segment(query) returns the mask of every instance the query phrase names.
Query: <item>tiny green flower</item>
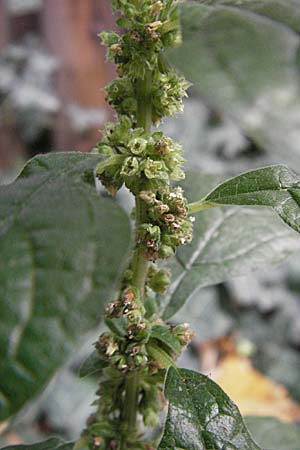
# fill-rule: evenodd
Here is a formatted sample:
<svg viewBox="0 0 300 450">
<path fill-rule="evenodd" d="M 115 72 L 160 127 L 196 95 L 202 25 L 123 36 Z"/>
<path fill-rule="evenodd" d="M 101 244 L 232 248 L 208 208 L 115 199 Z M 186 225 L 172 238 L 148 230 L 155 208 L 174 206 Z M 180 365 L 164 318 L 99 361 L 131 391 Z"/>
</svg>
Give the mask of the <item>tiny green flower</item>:
<svg viewBox="0 0 300 450">
<path fill-rule="evenodd" d="M 113 32 L 109 32 L 105 31 L 99 34 L 100 39 L 101 37 L 102 43 L 103 45 L 107 46 L 111 47 L 110 46 L 119 42 L 120 36 L 117 34 Z"/>
<path fill-rule="evenodd" d="M 145 175 L 148 179 L 152 179 L 156 178 L 163 179 L 167 179 L 168 177 L 167 168 L 164 162 L 162 161 L 155 161 L 148 157 L 141 165 L 141 169 L 144 171 Z"/>
<path fill-rule="evenodd" d="M 121 168 L 120 175 L 126 177 L 131 177 L 135 175 L 139 174 L 140 169 L 139 165 L 139 161 L 138 158 L 134 157 L 127 157 L 124 162 Z"/>
<path fill-rule="evenodd" d="M 147 140 L 143 139 L 145 138 L 140 138 L 138 137 L 129 141 L 128 146 L 133 154 L 138 155 L 144 153 L 147 146 Z"/>
</svg>

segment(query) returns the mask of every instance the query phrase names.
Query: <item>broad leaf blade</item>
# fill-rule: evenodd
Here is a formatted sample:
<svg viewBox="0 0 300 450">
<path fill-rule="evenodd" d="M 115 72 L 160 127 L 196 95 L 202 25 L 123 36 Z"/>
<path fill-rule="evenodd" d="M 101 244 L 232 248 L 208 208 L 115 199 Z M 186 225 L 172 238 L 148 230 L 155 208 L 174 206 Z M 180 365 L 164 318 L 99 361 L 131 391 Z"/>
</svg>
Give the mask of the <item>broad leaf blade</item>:
<svg viewBox="0 0 300 450">
<path fill-rule="evenodd" d="M 72 450 L 74 446 L 74 443 L 64 444 L 60 439 L 54 438 L 52 438 L 40 443 L 27 445 L 15 445 L 6 447 L 1 450 Z"/>
<path fill-rule="evenodd" d="M 170 318 L 176 313 L 198 288 L 219 283 L 236 276 L 244 275 L 251 271 L 257 270 L 269 264 L 278 263 L 300 248 L 300 237 L 282 223 L 273 211 L 266 208 L 253 208 L 225 207 L 223 208 L 214 208 L 201 212 L 196 219 L 194 229 L 194 238 L 191 244 L 181 248 L 176 255 L 173 272 L 175 274 L 169 295 L 165 297 L 164 310 L 164 318 Z M 188 173 L 187 178 L 183 185 L 189 200 L 193 201 L 196 198 L 203 197 L 220 181 L 217 177 L 194 173 Z"/>
<path fill-rule="evenodd" d="M 98 324 L 103 306 L 109 299 L 120 269 L 120 264 L 127 252 L 130 238 L 129 222 L 125 213 L 115 203 L 96 194 L 94 183 L 93 170 L 100 156 L 77 153 L 59 153 L 36 157 L 30 161 L 13 184 L 0 187 L 0 324 L 0 421 L 14 413 L 30 398 L 39 391 L 70 354 L 80 335 Z"/>
<path fill-rule="evenodd" d="M 245 425 L 237 407 L 222 390 L 219 386 L 207 377 L 191 370 L 170 368 L 168 372 L 165 389 L 165 393 L 169 403 L 168 414 L 163 436 L 159 446 L 158 450 L 182 449 L 197 450 L 216 449 L 251 450 L 259 450 L 258 445 L 254 442 Z"/>
<path fill-rule="evenodd" d="M 295 32 L 299 32 L 300 28 L 300 0 L 201 0 L 201 4 L 211 6 L 223 6 L 230 7 L 234 9 L 248 11 L 264 17 L 268 18 L 292 28 Z"/>
<path fill-rule="evenodd" d="M 238 205 L 261 206 L 272 206 L 282 219 L 297 232 L 300 232 L 300 182 L 299 177 L 291 170 L 287 167 L 282 165 L 278 165 L 250 171 L 228 180 L 221 184 L 204 198 L 204 202 L 210 203 L 214 205 Z"/>
<path fill-rule="evenodd" d="M 283 4 L 271 21 L 273 3 L 263 0 L 254 4 L 262 3 L 266 8 L 249 6 L 250 1 L 223 2 L 230 5 L 224 7 L 221 2 L 192 2 L 182 6 L 181 18 L 183 34 L 183 45 L 169 51 L 167 55 L 170 62 L 189 79 L 212 107 L 233 117 L 247 135 L 257 142 L 262 147 L 282 156 L 282 149 L 299 166 L 299 152 L 300 130 L 299 126 L 300 100 L 299 70 L 298 53 L 300 40 L 294 30 L 285 25 L 290 23 L 293 10 L 295 22 L 290 26 L 299 30 L 299 2 L 287 0 L 289 16 L 285 16 Z M 216 7 L 216 3 L 221 5 Z"/>
</svg>

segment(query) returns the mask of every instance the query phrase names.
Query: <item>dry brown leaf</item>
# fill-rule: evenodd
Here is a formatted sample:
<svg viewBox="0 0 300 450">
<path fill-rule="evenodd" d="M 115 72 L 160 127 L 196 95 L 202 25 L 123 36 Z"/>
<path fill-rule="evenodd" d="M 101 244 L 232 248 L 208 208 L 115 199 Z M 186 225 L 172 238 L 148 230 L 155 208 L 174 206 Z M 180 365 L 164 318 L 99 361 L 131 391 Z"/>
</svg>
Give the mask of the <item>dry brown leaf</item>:
<svg viewBox="0 0 300 450">
<path fill-rule="evenodd" d="M 8 421 L 4 421 L 6 422 L 0 422 L 0 436 L 3 432 L 4 433 L 8 426 Z"/>
<path fill-rule="evenodd" d="M 290 399 L 286 388 L 264 376 L 253 367 L 249 359 L 243 356 L 235 355 L 229 355 L 222 359 L 213 374 L 214 379 L 238 406 L 243 415 L 271 416 L 286 422 L 291 422 L 300 421 L 300 406 Z"/>
</svg>

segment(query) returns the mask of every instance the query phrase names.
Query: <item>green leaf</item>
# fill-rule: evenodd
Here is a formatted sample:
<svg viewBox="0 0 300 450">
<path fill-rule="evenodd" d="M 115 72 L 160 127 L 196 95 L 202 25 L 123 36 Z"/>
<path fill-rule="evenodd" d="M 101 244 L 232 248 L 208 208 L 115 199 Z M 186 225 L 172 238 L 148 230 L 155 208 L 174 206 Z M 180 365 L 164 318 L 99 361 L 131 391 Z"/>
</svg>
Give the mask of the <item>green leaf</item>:
<svg viewBox="0 0 300 450">
<path fill-rule="evenodd" d="M 167 346 L 172 351 L 176 354 L 179 354 L 181 351 L 181 346 L 179 342 L 175 337 L 170 330 L 170 329 L 165 326 L 161 325 L 155 325 L 151 328 L 151 332 L 150 337 L 155 339 L 161 342 Z"/>
<path fill-rule="evenodd" d="M 300 103 L 299 70 L 299 36 L 295 31 L 300 31 L 300 0 L 265 0 L 205 1 L 184 4 L 181 9 L 181 19 L 183 35 L 183 45 L 168 51 L 167 56 L 170 62 L 191 81 L 199 92 L 214 109 L 229 114 L 248 136 L 258 143 L 261 147 L 282 155 L 282 148 L 299 167 L 299 152 L 300 130 L 299 125 Z"/>
<path fill-rule="evenodd" d="M 219 386 L 207 377 L 191 370 L 170 368 L 168 372 L 165 389 L 165 393 L 169 403 L 168 414 L 164 431 L 158 450 L 183 449 L 196 450 L 217 449 L 248 450 L 259 450 L 258 446 L 253 440 L 244 423 L 241 415 L 237 407 Z"/>
<path fill-rule="evenodd" d="M 60 439 L 54 438 L 52 438 L 40 443 L 27 445 L 15 445 L 6 447 L 1 450 L 72 450 L 74 446 L 74 443 L 72 443 L 64 444 Z"/>
<path fill-rule="evenodd" d="M 167 369 L 171 366 L 175 366 L 174 359 L 163 349 L 159 346 L 157 344 L 155 341 L 150 339 L 148 343 L 146 344 L 147 352 L 159 367 Z"/>
<path fill-rule="evenodd" d="M 127 254 L 130 238 L 130 229 L 128 217 L 115 203 L 98 195 L 95 190 L 93 170 L 99 159 L 98 155 L 73 153 L 58 153 L 36 157 L 27 164 L 15 182 L 0 188 L 0 386 L 0 421 L 17 411 L 24 403 L 41 390 L 55 372 L 70 355 L 82 334 L 99 324 L 103 306 L 110 299 L 123 259 Z"/>
<path fill-rule="evenodd" d="M 207 207 L 222 205 L 238 205 L 261 206 L 271 206 L 287 224 L 296 231 L 300 233 L 300 182 L 299 177 L 291 170 L 287 167 L 282 165 L 278 165 L 250 171 L 228 180 L 222 183 L 205 197 L 202 201 L 191 204 L 191 210 L 196 212 L 197 208 L 201 209 Z"/>
<path fill-rule="evenodd" d="M 119 318 L 107 319 L 105 321 L 106 326 L 114 333 L 115 333 L 117 336 L 122 337 L 126 336 L 127 330 L 127 322 L 124 316 Z"/>
<path fill-rule="evenodd" d="M 254 13 L 271 19 L 287 26 L 291 28 L 298 33 L 300 29 L 300 0 L 201 0 L 202 5 L 217 6 L 225 6 Z"/>
<path fill-rule="evenodd" d="M 95 349 L 90 355 L 82 364 L 79 370 L 79 376 L 82 378 L 89 376 L 96 373 L 102 372 L 103 369 L 108 365 L 107 361 L 100 359 L 99 352 Z"/>
<path fill-rule="evenodd" d="M 246 417 L 245 420 L 247 426 L 259 444 L 261 446 L 266 449 L 279 450 L 295 450 L 299 448 L 300 438 L 300 426 L 291 424 L 283 423 L 274 418 L 268 417 Z"/>
<path fill-rule="evenodd" d="M 174 279 L 168 294 L 162 300 L 162 309 L 164 309 L 164 318 L 169 319 L 179 310 L 198 288 L 219 283 L 236 276 L 240 276 L 268 265 L 278 263 L 300 248 L 300 237 L 294 232 L 284 225 L 272 210 L 265 208 L 240 208 L 232 206 L 204 211 L 196 218 L 194 229 L 194 240 L 187 246 L 183 247 L 178 250 L 173 266 Z M 188 174 L 187 178 L 183 185 L 189 200 L 205 196 L 220 180 L 216 177 L 193 172 Z"/>
</svg>

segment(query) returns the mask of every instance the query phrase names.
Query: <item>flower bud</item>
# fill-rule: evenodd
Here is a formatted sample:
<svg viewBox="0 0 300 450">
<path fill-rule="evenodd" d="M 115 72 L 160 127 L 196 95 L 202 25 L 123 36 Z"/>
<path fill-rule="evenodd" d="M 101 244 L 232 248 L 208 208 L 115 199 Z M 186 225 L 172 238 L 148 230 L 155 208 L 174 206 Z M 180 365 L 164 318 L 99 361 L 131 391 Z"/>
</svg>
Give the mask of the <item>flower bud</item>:
<svg viewBox="0 0 300 450">
<path fill-rule="evenodd" d="M 112 356 L 119 348 L 118 344 L 115 340 L 112 334 L 108 333 L 104 333 L 100 336 L 99 340 L 96 344 L 96 348 L 99 348 L 100 351 L 104 353 L 108 356 Z"/>
<path fill-rule="evenodd" d="M 174 327 L 172 330 L 173 335 L 178 338 L 181 344 L 185 346 L 185 345 L 189 344 L 195 334 L 193 330 L 190 328 L 189 324 L 185 323 Z"/>
<path fill-rule="evenodd" d="M 134 362 L 136 367 L 139 367 L 147 365 L 148 361 L 148 359 L 146 355 L 139 355 L 141 354 L 134 356 Z"/>
<path fill-rule="evenodd" d="M 169 212 L 169 206 L 160 201 L 159 200 L 153 209 L 154 216 L 158 217 L 164 214 Z"/>
<path fill-rule="evenodd" d="M 169 270 L 163 269 L 156 271 L 153 267 L 149 269 L 148 276 L 148 286 L 155 292 L 162 294 L 164 294 L 171 281 L 171 274 Z"/>
<path fill-rule="evenodd" d="M 136 324 L 140 323 L 140 322 L 142 318 L 141 312 L 137 310 L 132 310 L 134 311 L 131 311 L 126 315 L 127 319 L 130 324 Z"/>
<path fill-rule="evenodd" d="M 144 243 L 146 247 L 153 248 L 157 248 L 155 247 L 159 246 L 161 235 L 161 231 L 159 226 L 150 224 L 144 224 L 139 227 L 138 232 L 138 236 L 137 238 L 139 243 Z"/>
<path fill-rule="evenodd" d="M 154 193 L 150 191 L 141 191 L 139 195 L 142 200 L 146 203 L 150 205 L 153 205 L 155 203 L 156 197 Z"/>
<path fill-rule="evenodd" d="M 149 334 L 149 330 L 147 328 L 146 323 L 142 322 L 142 323 L 130 325 L 127 329 L 128 337 L 130 340 L 134 339 L 137 341 L 141 341 L 148 338 Z"/>
<path fill-rule="evenodd" d="M 185 179 L 185 174 L 183 170 L 179 167 L 175 167 L 171 173 L 170 176 L 171 179 L 175 181 L 180 181 Z"/>
<path fill-rule="evenodd" d="M 109 46 L 112 46 L 114 44 L 118 43 L 120 38 L 119 35 L 113 32 L 107 32 L 105 31 L 99 34 L 100 39 L 101 37 L 102 43 L 103 45 L 111 47 Z"/>
<path fill-rule="evenodd" d="M 162 22 L 160 21 L 155 21 L 157 22 L 153 22 L 146 25 L 146 31 L 147 33 L 154 42 L 158 41 L 158 40 L 160 36 L 158 32 L 159 28 L 162 26 Z"/>
<path fill-rule="evenodd" d="M 162 2 L 161 1 L 157 1 L 152 5 L 151 5 L 149 9 L 149 13 L 152 14 L 158 15 L 163 10 L 164 6 Z"/>
<path fill-rule="evenodd" d="M 175 221 L 175 216 L 173 214 L 169 213 L 168 214 L 164 214 L 162 218 L 163 218 L 164 222 L 168 223 L 166 224 L 174 223 Z"/>
<path fill-rule="evenodd" d="M 106 316 L 110 318 L 118 318 L 122 316 L 123 312 L 123 306 L 121 302 L 117 301 L 116 302 L 108 304 L 105 309 Z"/>
<path fill-rule="evenodd" d="M 133 289 L 129 288 L 122 293 L 122 301 L 124 305 L 125 306 L 129 306 L 133 304 L 135 299 L 136 299 L 136 293 Z"/>
<path fill-rule="evenodd" d="M 166 155 L 170 153 L 170 147 L 171 147 L 173 142 L 170 138 L 164 137 L 155 143 L 155 151 L 160 155 Z"/>
<path fill-rule="evenodd" d="M 159 255 L 160 257 L 165 259 L 170 257 L 174 256 L 175 253 L 172 247 L 166 245 L 162 245 L 159 251 Z"/>
<path fill-rule="evenodd" d="M 99 143 L 98 146 L 98 152 L 103 155 L 108 156 L 112 156 L 114 153 L 113 148 L 109 146 L 105 143 Z"/>
</svg>

